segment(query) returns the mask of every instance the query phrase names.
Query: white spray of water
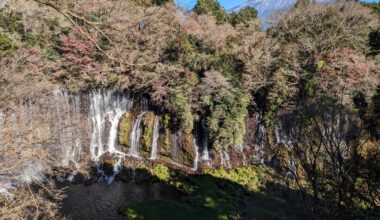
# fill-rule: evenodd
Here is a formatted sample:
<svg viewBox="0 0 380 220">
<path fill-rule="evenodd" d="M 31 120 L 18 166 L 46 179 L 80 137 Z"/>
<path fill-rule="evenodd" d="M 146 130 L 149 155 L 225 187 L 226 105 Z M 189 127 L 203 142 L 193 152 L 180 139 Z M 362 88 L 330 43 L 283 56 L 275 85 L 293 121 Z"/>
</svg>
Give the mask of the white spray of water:
<svg viewBox="0 0 380 220">
<path fill-rule="evenodd" d="M 243 157 L 243 161 L 242 162 L 243 166 L 247 166 L 247 160 L 246 155 L 243 151 L 242 153 Z"/>
<path fill-rule="evenodd" d="M 208 146 L 208 141 L 207 130 L 205 130 L 203 140 L 202 146 L 203 144 L 202 160 L 205 161 L 207 166 L 210 166 L 210 162 L 211 160 L 209 151 Z"/>
<path fill-rule="evenodd" d="M 227 168 L 230 169 L 231 169 L 232 165 L 231 167 L 230 158 L 228 152 L 224 150 L 221 150 L 220 153 L 221 161 L 221 165 L 222 165 Z"/>
<path fill-rule="evenodd" d="M 122 157 L 118 157 L 116 161 L 114 166 L 112 175 L 106 177 L 106 182 L 107 180 L 108 184 L 111 184 L 117 175 L 122 169 Z"/>
<path fill-rule="evenodd" d="M 28 130 L 28 134 L 26 137 L 29 141 L 36 143 L 30 146 L 32 147 L 39 148 L 45 147 L 44 150 L 51 150 L 51 152 L 56 152 L 56 158 L 60 160 L 62 166 L 69 166 L 71 161 L 75 166 L 80 159 L 82 149 L 82 139 L 79 125 L 80 123 L 80 96 L 67 93 L 65 90 L 54 90 L 51 95 L 51 98 L 43 100 L 39 103 L 35 103 L 30 100 L 27 103 L 20 107 L 17 113 L 18 117 L 10 116 L 10 123 L 20 123 L 21 128 L 15 127 L 16 132 L 15 136 L 18 137 L 17 130 Z M 19 141 L 16 137 L 15 141 Z"/>
<path fill-rule="evenodd" d="M 193 140 L 194 150 L 195 155 L 193 163 L 193 167 L 192 170 L 196 171 L 198 170 L 199 156 L 199 148 L 196 142 L 196 141 L 195 137 Z"/>
<path fill-rule="evenodd" d="M 108 150 L 110 153 L 114 153 L 117 151 L 116 140 L 117 140 L 118 128 L 119 122 L 124 112 L 121 108 L 116 108 L 114 112 L 109 112 L 108 115 L 108 119 L 111 124 L 109 137 L 108 144 Z"/>
<path fill-rule="evenodd" d="M 133 103 L 132 99 L 127 95 L 122 94 L 115 91 L 109 90 L 104 91 L 102 90 L 96 90 L 91 93 L 90 98 L 91 98 L 90 115 L 92 123 L 92 133 L 90 147 L 91 159 L 97 162 L 102 155 L 107 152 L 117 154 L 124 154 L 118 150 L 117 141 L 118 126 L 122 115 L 130 109 Z M 106 124 L 107 120 L 111 125 L 108 134 L 108 138 L 107 145 L 105 145 Z"/>
<path fill-rule="evenodd" d="M 264 124 L 260 124 L 257 132 L 254 146 L 256 151 L 254 157 L 253 155 L 253 160 L 255 164 L 263 163 L 264 161 L 264 150 L 267 139 L 267 133 Z"/>
<path fill-rule="evenodd" d="M 134 123 L 132 131 L 130 137 L 131 141 L 131 145 L 129 154 L 132 156 L 137 157 L 139 157 L 139 153 L 138 150 L 141 134 L 141 126 L 142 120 L 146 112 L 142 112 L 137 118 L 135 122 Z"/>
<path fill-rule="evenodd" d="M 150 159 L 153 160 L 155 160 L 157 157 L 157 150 L 159 134 L 159 118 L 157 115 L 154 120 L 153 137 L 152 142 Z"/>
<path fill-rule="evenodd" d="M 288 170 L 289 170 L 285 175 L 285 179 L 287 180 L 291 180 L 297 177 L 298 174 L 297 173 L 296 161 L 293 159 L 291 159 L 287 161 L 288 163 Z"/>
</svg>

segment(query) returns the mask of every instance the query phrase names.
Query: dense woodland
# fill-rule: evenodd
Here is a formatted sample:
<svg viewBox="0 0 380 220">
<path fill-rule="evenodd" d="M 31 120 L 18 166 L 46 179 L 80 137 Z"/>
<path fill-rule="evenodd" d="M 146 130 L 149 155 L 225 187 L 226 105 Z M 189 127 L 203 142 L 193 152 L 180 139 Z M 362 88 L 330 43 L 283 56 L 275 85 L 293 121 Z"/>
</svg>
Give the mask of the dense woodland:
<svg viewBox="0 0 380 220">
<path fill-rule="evenodd" d="M 10 112 L 27 103 L 37 102 L 50 94 L 52 90 L 62 87 L 73 94 L 99 88 L 116 88 L 121 91 L 131 91 L 134 95 L 147 98 L 157 112 L 167 115 L 184 134 L 192 134 L 197 121 L 206 119 L 211 150 L 241 149 L 247 138 L 247 118 L 259 112 L 268 130 L 274 129 L 278 122 L 287 127 L 287 134 L 292 146 L 274 145 L 274 135 L 268 134 L 267 154 L 272 156 L 266 168 L 238 168 L 234 171 L 218 170 L 203 171 L 212 176 L 229 180 L 256 192 L 265 185 L 261 182 L 251 187 L 251 181 L 258 181 L 251 175 L 262 172 L 266 182 L 281 185 L 283 191 L 290 190 L 296 192 L 294 197 L 282 198 L 298 203 L 302 218 L 319 219 L 378 219 L 380 214 L 380 3 L 365 4 L 351 1 L 341 1 L 331 4 L 314 4 L 307 0 L 300 0 L 289 12 L 276 14 L 267 30 L 262 30 L 256 9 L 246 8 L 238 12 L 228 13 L 214 0 L 199 0 L 192 11 L 179 10 L 171 0 L 11 0 L 0 4 L 0 112 Z M 58 219 L 57 205 L 63 193 L 49 182 L 35 188 L 23 185 L 11 200 L 0 194 L 0 215 L 7 219 L 34 217 L 38 219 Z M 20 153 L 15 145 L 5 147 L 7 139 L 0 140 L 0 159 L 13 151 L 19 161 L 36 155 Z M 150 172 L 161 180 L 172 183 L 176 181 L 186 186 L 181 178 L 167 176 L 168 168 L 162 165 Z M 6 173 L 10 164 L 0 162 L 0 172 Z M 220 219 L 241 219 L 239 215 L 230 214 Z M 289 160 L 297 164 L 295 169 L 289 169 Z M 127 212 L 130 219 L 139 218 Z M 27 149 L 29 143 L 23 143 L 22 148 Z M 39 157 L 46 156 L 39 151 Z"/>
</svg>

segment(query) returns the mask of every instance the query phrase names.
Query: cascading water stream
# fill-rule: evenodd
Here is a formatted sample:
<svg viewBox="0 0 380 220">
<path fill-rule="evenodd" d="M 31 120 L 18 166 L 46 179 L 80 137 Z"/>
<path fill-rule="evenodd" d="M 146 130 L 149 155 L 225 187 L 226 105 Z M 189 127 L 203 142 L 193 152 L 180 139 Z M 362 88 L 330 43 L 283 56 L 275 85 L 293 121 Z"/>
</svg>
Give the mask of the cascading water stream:
<svg viewBox="0 0 380 220">
<path fill-rule="evenodd" d="M 102 101 L 101 99 L 101 95 L 94 93 L 92 94 L 91 95 L 91 103 L 90 112 L 92 124 L 92 134 L 90 146 L 90 151 L 92 160 L 98 160 L 98 159 L 103 151 L 103 143 L 102 139 L 103 129 L 103 121 L 100 106 L 101 106 L 100 102 Z"/>
<path fill-rule="evenodd" d="M 297 177 L 297 173 L 296 162 L 294 159 L 291 159 L 287 161 L 288 163 L 288 171 L 285 175 L 285 179 L 287 180 L 291 180 Z"/>
<path fill-rule="evenodd" d="M 139 153 L 138 150 L 141 134 L 141 123 L 143 118 L 146 113 L 147 112 L 142 112 L 137 118 L 135 122 L 134 123 L 132 131 L 130 136 L 131 142 L 131 147 L 129 153 L 130 155 L 135 157 L 139 157 Z"/>
<path fill-rule="evenodd" d="M 153 137 L 152 142 L 150 159 L 153 160 L 155 160 L 157 157 L 157 150 L 159 134 L 159 117 L 157 116 L 155 116 L 154 123 L 153 133 Z"/>
<path fill-rule="evenodd" d="M 254 145 L 256 152 L 253 159 L 254 161 L 254 163 L 259 164 L 264 162 L 264 149 L 267 139 L 267 134 L 266 129 L 264 124 L 260 124 L 256 134 L 255 144 Z"/>
<path fill-rule="evenodd" d="M 248 162 L 247 164 L 247 158 L 245 153 L 244 152 L 242 153 L 243 157 L 243 161 L 242 162 L 243 166 L 247 166 Z"/>
<path fill-rule="evenodd" d="M 92 160 L 97 161 L 104 153 L 108 152 L 112 154 L 124 154 L 118 150 L 117 142 L 118 126 L 122 115 L 126 112 L 132 107 L 133 101 L 129 96 L 130 95 L 125 95 L 116 91 L 108 90 L 105 91 L 101 90 L 96 90 L 91 93 L 90 97 L 91 101 L 90 112 L 90 116 L 92 123 L 92 134 L 91 138 L 90 151 Z M 108 134 L 106 128 L 107 128 L 106 123 L 109 122 L 110 124 Z M 107 133 L 108 137 L 107 145 L 105 145 L 105 139 Z"/>
<path fill-rule="evenodd" d="M 207 166 L 210 166 L 210 162 L 211 160 L 209 151 L 208 146 L 208 135 L 207 130 L 208 129 L 204 128 L 203 141 L 202 146 L 203 144 L 202 160 L 203 161 L 205 161 Z"/>
<path fill-rule="evenodd" d="M 230 162 L 230 158 L 228 152 L 225 150 L 221 150 L 220 153 L 221 161 L 221 165 L 222 165 L 227 168 L 230 169 L 232 167 Z"/>
<path fill-rule="evenodd" d="M 196 142 L 196 141 L 195 137 L 193 140 L 194 150 L 195 155 L 193 163 L 193 167 L 192 170 L 196 171 L 198 170 L 199 156 L 199 148 Z"/>
<path fill-rule="evenodd" d="M 81 155 L 82 149 L 81 141 L 82 141 L 81 133 L 79 124 L 80 124 L 80 95 L 72 95 L 68 94 L 65 90 L 55 90 L 53 93 L 54 99 L 52 104 L 55 108 L 52 115 L 57 121 L 57 122 L 53 129 L 55 134 L 58 134 L 58 142 L 62 147 L 63 151 L 63 158 L 62 162 L 64 166 L 68 166 L 70 162 L 74 163 L 77 168 L 78 166 L 77 162 L 79 161 Z M 40 136 L 39 127 L 36 131 L 38 136 Z"/>
<path fill-rule="evenodd" d="M 206 146 L 205 144 L 202 155 L 202 160 L 206 162 L 207 166 L 210 166 L 210 161 L 211 161 L 209 152 L 207 144 Z"/>
<path fill-rule="evenodd" d="M 118 110 L 114 113 L 116 114 L 110 114 L 109 116 L 109 120 L 111 124 L 110 132 L 109 137 L 108 146 L 108 150 L 110 153 L 114 153 L 117 152 L 116 141 L 117 137 L 118 129 L 119 122 L 123 114 L 123 112 Z"/>
</svg>

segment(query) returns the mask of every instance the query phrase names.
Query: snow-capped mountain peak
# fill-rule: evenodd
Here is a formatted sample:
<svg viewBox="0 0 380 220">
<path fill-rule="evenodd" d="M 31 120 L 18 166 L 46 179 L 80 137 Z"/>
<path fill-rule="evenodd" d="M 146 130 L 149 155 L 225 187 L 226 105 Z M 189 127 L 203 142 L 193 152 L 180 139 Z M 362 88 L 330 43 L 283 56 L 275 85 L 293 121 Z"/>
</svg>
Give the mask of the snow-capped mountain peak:
<svg viewBox="0 0 380 220">
<path fill-rule="evenodd" d="M 245 3 L 229 10 L 231 12 L 235 11 L 239 11 L 244 8 L 247 7 L 251 7 L 257 9 L 259 17 L 263 18 L 276 11 L 287 10 L 294 6 L 297 1 L 298 0 L 250 0 Z"/>
</svg>

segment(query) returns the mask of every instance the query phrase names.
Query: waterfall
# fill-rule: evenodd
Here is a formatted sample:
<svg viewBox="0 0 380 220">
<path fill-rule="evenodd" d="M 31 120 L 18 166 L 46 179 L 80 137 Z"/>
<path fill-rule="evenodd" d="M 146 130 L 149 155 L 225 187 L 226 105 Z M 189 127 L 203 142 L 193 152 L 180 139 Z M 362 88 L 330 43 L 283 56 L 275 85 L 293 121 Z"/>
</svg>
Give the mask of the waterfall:
<svg viewBox="0 0 380 220">
<path fill-rule="evenodd" d="M 53 133 L 58 135 L 57 139 L 59 144 L 63 148 L 63 153 L 62 164 L 67 167 L 71 161 L 76 165 L 80 158 L 82 150 L 82 144 L 81 130 L 79 124 L 81 120 L 80 113 L 80 96 L 68 94 L 65 90 L 56 90 L 53 92 L 52 107 L 53 105 L 52 118 L 54 120 L 56 120 L 53 129 Z M 41 131 L 36 127 L 36 136 L 41 140 Z"/>
<path fill-rule="evenodd" d="M 155 160 L 157 156 L 157 150 L 159 134 L 159 117 L 157 116 L 156 115 L 154 121 L 153 136 L 151 150 L 151 154 L 150 158 L 151 160 Z"/>
<path fill-rule="evenodd" d="M 231 167 L 230 158 L 228 152 L 225 150 L 221 150 L 220 153 L 221 161 L 221 165 L 222 165 L 227 168 L 230 169 L 231 169 L 232 165 Z"/>
<path fill-rule="evenodd" d="M 264 162 L 264 149 L 267 139 L 267 134 L 266 129 L 264 124 L 260 124 L 258 129 L 256 133 L 256 137 L 254 145 L 256 152 L 253 159 L 255 164 L 256 163 L 258 164 Z"/>
<path fill-rule="evenodd" d="M 132 106 L 133 102 L 129 95 L 125 95 L 119 92 L 111 90 L 94 90 L 90 95 L 91 104 L 90 107 L 90 116 L 92 123 L 92 131 L 90 147 L 90 151 L 92 160 L 97 161 L 103 154 L 107 152 L 111 153 L 122 154 L 118 148 L 117 144 L 117 140 L 118 128 L 119 122 L 123 114 L 129 110 Z M 110 123 L 109 131 L 106 130 L 107 126 L 106 125 L 107 122 Z M 107 145 L 105 145 L 106 140 L 106 134 L 108 134 L 108 138 Z"/>
<path fill-rule="evenodd" d="M 122 169 L 122 157 L 119 156 L 116 161 L 114 166 L 112 175 L 108 176 L 105 177 L 105 178 L 109 185 L 110 184 L 111 184 L 117 175 L 118 174 L 119 174 Z"/>
<path fill-rule="evenodd" d="M 247 160 L 246 155 L 243 151 L 242 153 L 243 157 L 243 161 L 242 162 L 243 166 L 247 166 Z"/>
<path fill-rule="evenodd" d="M 204 145 L 204 147 L 202 155 L 202 159 L 204 162 L 205 160 L 207 164 L 209 167 L 211 159 L 210 158 L 208 147 L 207 145 Z"/>
<path fill-rule="evenodd" d="M 297 176 L 297 171 L 296 162 L 293 158 L 287 161 L 288 168 L 288 172 L 285 175 L 285 179 L 288 180 L 294 180 Z"/>
<path fill-rule="evenodd" d="M 138 148 L 141 135 L 141 124 L 143 117 L 144 116 L 146 112 L 142 112 L 137 118 L 135 122 L 134 123 L 132 131 L 130 136 L 131 142 L 130 150 L 129 154 L 132 156 L 137 157 L 139 157 Z"/>
<path fill-rule="evenodd" d="M 275 127 L 275 132 L 276 144 L 282 144 L 289 148 L 292 148 L 292 142 L 286 133 L 286 131 L 282 131 L 284 130 L 279 128 L 283 125 L 279 124 L 280 125 Z"/>
<path fill-rule="evenodd" d="M 196 142 L 196 141 L 195 137 L 193 140 L 194 150 L 195 155 L 193 163 L 193 167 L 192 170 L 196 171 L 198 170 L 199 156 L 199 148 Z"/>
<path fill-rule="evenodd" d="M 117 140 L 118 132 L 118 126 L 123 113 L 127 112 L 132 106 L 132 100 L 129 95 L 113 90 L 93 90 L 88 93 L 72 94 L 63 89 L 54 90 L 48 97 L 42 99 L 30 100 L 16 108 L 6 112 L 0 112 L 0 146 L 5 145 L 10 147 L 17 146 L 21 149 L 25 149 L 33 155 L 33 151 L 40 152 L 44 152 L 56 160 L 47 162 L 31 157 L 20 162 L 20 165 L 11 170 L 15 177 L 11 177 L 21 182 L 26 182 L 35 181 L 42 178 L 40 174 L 45 172 L 44 169 L 51 164 L 54 166 L 74 166 L 78 169 L 84 158 L 82 147 L 89 145 L 89 152 L 92 160 L 98 161 L 103 153 L 109 152 L 121 157 Z M 4 154 L 3 162 L 11 166 L 16 157 L 10 152 Z"/>
<path fill-rule="evenodd" d="M 281 140 L 279 128 L 277 125 L 275 128 L 275 132 L 276 144 L 280 144 L 281 142 Z"/>
<path fill-rule="evenodd" d="M 207 166 L 210 166 L 210 162 L 211 160 L 208 147 L 208 134 L 206 128 L 204 128 L 203 141 L 202 140 L 203 149 L 202 156 L 202 160 L 206 162 Z"/>
</svg>

